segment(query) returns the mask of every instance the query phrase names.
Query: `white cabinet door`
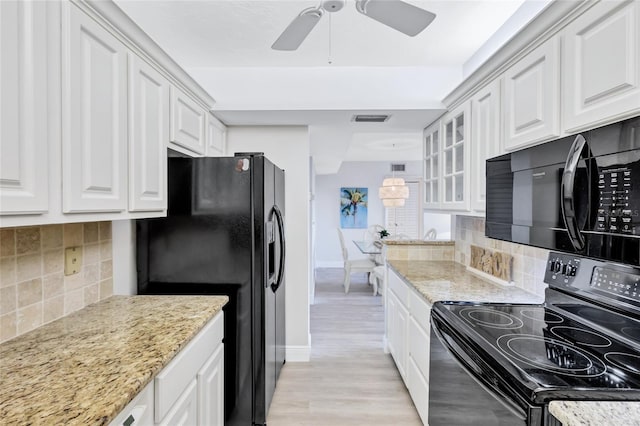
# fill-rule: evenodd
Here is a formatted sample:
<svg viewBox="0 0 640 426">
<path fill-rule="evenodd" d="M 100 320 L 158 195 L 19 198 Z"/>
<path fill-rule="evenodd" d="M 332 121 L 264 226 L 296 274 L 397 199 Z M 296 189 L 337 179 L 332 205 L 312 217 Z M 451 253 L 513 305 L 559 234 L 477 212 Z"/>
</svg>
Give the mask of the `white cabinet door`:
<svg viewBox="0 0 640 426">
<path fill-rule="evenodd" d="M 554 37 L 540 46 L 506 71 L 504 75 L 504 149 L 512 150 L 556 138 L 560 135 L 559 114 L 559 37 Z"/>
<path fill-rule="evenodd" d="M 569 133 L 618 120 L 640 111 L 640 1 L 604 1 L 597 4 L 567 26 L 563 32 L 563 117 L 565 130 Z"/>
<path fill-rule="evenodd" d="M 186 94 L 174 86 L 171 86 L 171 142 L 196 154 L 205 155 L 206 141 L 206 111 L 200 106 Z"/>
<path fill-rule="evenodd" d="M 198 424 L 204 426 L 224 426 L 224 347 L 221 343 L 216 351 L 197 374 L 198 398 Z"/>
<path fill-rule="evenodd" d="M 127 90 L 126 48 L 114 36 L 72 4 L 64 4 L 66 12 L 63 17 L 63 212 L 123 211 L 127 208 Z"/>
<path fill-rule="evenodd" d="M 396 353 L 394 357 L 397 367 L 402 377 L 406 380 L 407 368 L 408 346 L 408 335 L 409 313 L 405 306 L 398 302 L 397 307 L 396 319 L 394 323 L 394 328 L 393 333 L 395 337 L 395 345 Z"/>
<path fill-rule="evenodd" d="M 198 411 L 197 384 L 195 377 L 190 383 L 171 409 L 159 424 L 162 426 L 191 426 L 198 425 L 197 418 Z"/>
<path fill-rule="evenodd" d="M 0 214 L 41 213 L 48 211 L 48 179 L 47 90 L 47 57 L 46 53 L 47 39 L 46 2 L 2 1 L 0 5 Z"/>
<path fill-rule="evenodd" d="M 429 392 L 429 385 L 427 380 L 422 374 L 413 359 L 409 357 L 408 366 L 408 382 L 407 386 L 414 404 L 423 423 L 423 424 L 428 425 L 428 412 L 429 402 L 428 398 Z"/>
<path fill-rule="evenodd" d="M 471 183 L 471 209 L 484 212 L 486 203 L 486 160 L 501 153 L 500 124 L 501 113 L 500 106 L 500 92 L 501 80 L 497 79 L 474 95 L 471 101 L 472 107 L 471 117 L 473 138 L 472 145 L 471 172 L 472 176 Z"/>
<path fill-rule="evenodd" d="M 469 151 L 471 134 L 470 129 L 470 102 L 468 101 L 446 115 L 442 120 L 441 137 L 441 164 L 442 208 L 450 210 L 469 210 Z"/>
<path fill-rule="evenodd" d="M 226 126 L 218 120 L 211 114 L 207 114 L 207 140 L 206 155 L 212 157 L 225 155 L 226 147 Z"/>
<path fill-rule="evenodd" d="M 440 135 L 440 121 L 438 121 L 425 129 L 424 136 L 423 155 L 424 153 L 423 173 L 425 186 L 424 189 L 424 208 L 439 208 L 441 196 L 439 191 L 440 187 L 439 183 L 440 179 Z"/>
<path fill-rule="evenodd" d="M 170 102 L 169 83 L 153 68 L 133 53 L 129 53 L 129 211 L 160 211 L 167 208 L 167 201 L 166 197 L 167 187 L 166 179 L 167 171 L 167 148 L 169 137 L 169 106 Z"/>
</svg>

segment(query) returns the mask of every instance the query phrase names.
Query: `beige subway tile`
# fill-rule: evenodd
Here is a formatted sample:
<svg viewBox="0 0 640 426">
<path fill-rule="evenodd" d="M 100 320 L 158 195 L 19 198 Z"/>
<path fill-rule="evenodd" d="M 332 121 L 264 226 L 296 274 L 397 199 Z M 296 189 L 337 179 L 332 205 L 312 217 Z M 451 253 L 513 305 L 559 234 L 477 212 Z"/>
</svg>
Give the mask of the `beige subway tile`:
<svg viewBox="0 0 640 426">
<path fill-rule="evenodd" d="M 102 261 L 112 259 L 113 255 L 112 250 L 112 243 L 109 239 L 108 241 L 102 241 L 100 244 L 100 257 Z"/>
<path fill-rule="evenodd" d="M 16 271 L 16 258 L 17 257 L 13 256 L 0 259 L 0 288 L 8 286 L 16 283 L 17 278 Z"/>
<path fill-rule="evenodd" d="M 113 295 L 113 280 L 114 279 L 110 278 L 104 280 L 100 282 L 100 300 L 103 300 Z"/>
<path fill-rule="evenodd" d="M 64 294 L 64 276 L 63 272 L 58 272 L 53 274 L 49 275 L 43 277 L 43 299 L 47 299 L 55 297 Z"/>
<path fill-rule="evenodd" d="M 55 297 L 48 299 L 43 302 L 43 324 L 50 322 L 62 317 L 64 314 L 64 295 L 61 294 Z"/>
<path fill-rule="evenodd" d="M 108 261 L 104 261 L 101 263 L 100 272 L 100 279 L 102 280 L 113 277 L 113 265 L 112 260 L 106 260 Z"/>
<path fill-rule="evenodd" d="M 49 250 L 43 253 L 43 275 L 47 275 L 64 270 L 64 252 L 61 248 L 59 249 Z"/>
<path fill-rule="evenodd" d="M 64 276 L 64 285 L 65 293 L 84 287 L 85 285 L 84 271 L 82 269 L 80 272 L 72 275 Z"/>
<path fill-rule="evenodd" d="M 64 295 L 64 311 L 65 315 L 66 315 L 81 309 L 84 307 L 84 290 L 85 289 L 81 288 L 76 290 L 66 292 Z"/>
<path fill-rule="evenodd" d="M 84 288 L 84 305 L 86 306 L 99 301 L 100 299 L 100 283 L 95 283 L 97 284 L 90 285 Z"/>
<path fill-rule="evenodd" d="M 63 247 L 63 225 L 46 225 L 41 227 L 42 250 L 48 250 Z"/>
<path fill-rule="evenodd" d="M 8 229 L 0 229 L 0 257 L 10 256 L 14 256 L 16 254 L 15 233 L 15 229 L 12 228 Z"/>
<path fill-rule="evenodd" d="M 39 253 L 41 249 L 40 227 L 25 227 L 23 228 L 16 228 L 16 255 Z"/>
<path fill-rule="evenodd" d="M 29 305 L 42 301 L 43 295 L 42 279 L 40 277 L 35 279 L 23 282 L 17 283 L 17 295 L 18 309 L 22 308 Z"/>
<path fill-rule="evenodd" d="M 17 300 L 16 291 L 17 293 L 16 284 L 8 287 L 0 288 L 0 315 L 2 315 L 15 311 L 17 307 Z"/>
<path fill-rule="evenodd" d="M 93 244 L 88 244 L 84 246 L 83 251 L 83 261 L 84 265 L 94 264 L 95 263 L 99 263 L 100 261 L 101 252 L 100 247 L 100 243 L 95 243 Z"/>
<path fill-rule="evenodd" d="M 36 328 L 43 324 L 43 306 L 42 302 L 38 302 L 40 303 L 33 304 L 18 310 L 17 321 L 17 331 L 18 335 L 23 334 Z"/>
<path fill-rule="evenodd" d="M 98 222 L 93 222 L 89 223 L 83 223 L 84 242 L 85 244 L 90 243 L 99 242 L 99 226 Z"/>
<path fill-rule="evenodd" d="M 101 264 L 92 264 L 90 265 L 85 265 L 83 269 L 84 277 L 84 285 L 94 284 L 100 281 L 100 276 Z"/>
<path fill-rule="evenodd" d="M 112 226 L 111 222 L 99 222 L 99 235 L 100 241 L 111 240 L 112 238 Z"/>
<path fill-rule="evenodd" d="M 42 256 L 39 254 L 32 254 L 30 255 L 18 256 L 16 260 L 17 270 L 17 275 L 16 280 L 19 282 L 26 281 L 38 277 L 42 276 Z"/>
<path fill-rule="evenodd" d="M 4 342 L 16 336 L 17 334 L 17 312 L 15 311 L 8 314 L 0 316 L 0 342 Z"/>
<path fill-rule="evenodd" d="M 63 244 L 65 248 L 81 246 L 83 243 L 83 225 L 75 223 L 73 224 L 65 224 L 64 227 L 63 240 Z"/>
</svg>

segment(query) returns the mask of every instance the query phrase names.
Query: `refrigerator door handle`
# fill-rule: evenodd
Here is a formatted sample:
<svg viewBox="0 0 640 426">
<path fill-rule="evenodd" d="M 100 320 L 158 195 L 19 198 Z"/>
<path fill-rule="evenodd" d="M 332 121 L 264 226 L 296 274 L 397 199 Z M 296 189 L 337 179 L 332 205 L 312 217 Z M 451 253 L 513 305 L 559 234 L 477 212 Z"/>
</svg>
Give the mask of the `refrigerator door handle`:
<svg viewBox="0 0 640 426">
<path fill-rule="evenodd" d="M 273 210 L 274 215 L 275 213 L 277 227 L 278 229 L 278 234 L 280 242 L 280 258 L 278 272 L 276 281 L 271 286 L 272 291 L 275 293 L 282 283 L 284 276 L 284 272 L 286 252 L 286 246 L 284 228 L 284 222 L 282 213 L 278 207 L 274 205 Z"/>
</svg>

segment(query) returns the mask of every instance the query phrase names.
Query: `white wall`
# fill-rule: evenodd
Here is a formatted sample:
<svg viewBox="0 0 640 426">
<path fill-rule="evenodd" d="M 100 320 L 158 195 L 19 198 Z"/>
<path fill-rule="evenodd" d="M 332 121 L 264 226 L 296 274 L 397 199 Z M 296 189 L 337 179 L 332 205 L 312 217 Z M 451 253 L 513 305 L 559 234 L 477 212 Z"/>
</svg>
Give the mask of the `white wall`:
<svg viewBox="0 0 640 426">
<path fill-rule="evenodd" d="M 287 257 L 285 269 L 286 283 L 286 329 L 287 361 L 308 361 L 310 354 L 309 312 L 310 226 L 309 196 L 310 186 L 309 137 L 307 127 L 293 126 L 233 126 L 228 128 L 227 139 L 229 153 L 240 152 L 264 152 L 266 157 L 279 167 L 285 170 L 285 234 L 287 242 Z"/>
<path fill-rule="evenodd" d="M 340 227 L 340 187 L 368 187 L 368 225 L 377 224 L 384 225 L 384 208 L 381 201 L 378 197 L 378 189 L 385 177 L 390 175 L 390 162 L 343 162 L 337 174 L 317 175 L 315 186 L 315 213 L 316 227 L 315 250 L 315 267 L 342 267 L 343 261 L 337 232 L 336 228 Z M 362 240 L 365 229 L 342 229 L 349 253 L 349 259 L 366 258 L 352 242 L 352 240 Z M 406 172 L 402 177 L 420 177 L 422 173 L 421 161 L 406 161 Z"/>
</svg>

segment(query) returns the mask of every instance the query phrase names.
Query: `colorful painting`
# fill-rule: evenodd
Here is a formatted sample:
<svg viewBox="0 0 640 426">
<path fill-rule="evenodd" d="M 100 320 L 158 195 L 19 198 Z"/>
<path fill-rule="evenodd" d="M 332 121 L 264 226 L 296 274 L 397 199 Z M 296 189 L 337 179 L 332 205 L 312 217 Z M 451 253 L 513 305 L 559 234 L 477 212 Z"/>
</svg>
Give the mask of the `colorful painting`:
<svg viewBox="0 0 640 426">
<path fill-rule="evenodd" d="M 343 187 L 340 191 L 340 226 L 344 229 L 366 229 L 368 221 L 367 205 L 368 205 L 368 188 Z"/>
</svg>

